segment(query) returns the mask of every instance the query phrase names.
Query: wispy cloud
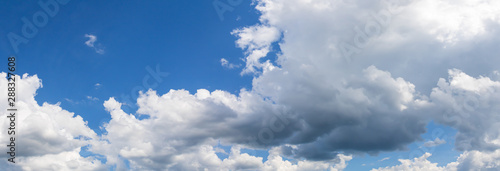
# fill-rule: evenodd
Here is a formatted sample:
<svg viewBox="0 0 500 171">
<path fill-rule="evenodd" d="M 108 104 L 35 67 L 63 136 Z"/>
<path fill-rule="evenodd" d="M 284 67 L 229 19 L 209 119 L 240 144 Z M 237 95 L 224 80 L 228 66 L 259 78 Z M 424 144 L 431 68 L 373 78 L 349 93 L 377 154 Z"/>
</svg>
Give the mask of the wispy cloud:
<svg viewBox="0 0 500 171">
<path fill-rule="evenodd" d="M 379 162 L 387 160 L 391 159 L 389 158 L 391 157 L 386 157 L 380 160 L 378 160 Z"/>
<path fill-rule="evenodd" d="M 97 39 L 97 37 L 95 35 L 85 34 L 85 38 L 86 37 L 90 39 L 86 41 L 85 44 L 90 47 L 94 47 L 94 44 Z"/>
<path fill-rule="evenodd" d="M 223 59 L 222 57 L 220 61 L 222 66 L 229 69 L 238 68 L 242 65 L 237 65 L 232 63 L 228 63 L 230 62 L 228 61 L 224 58 Z"/>
<path fill-rule="evenodd" d="M 79 104 L 79 102 L 71 100 L 72 99 L 64 98 L 65 100 L 66 101 L 72 104 Z"/>
<path fill-rule="evenodd" d="M 96 44 L 97 38 L 97 36 L 90 34 L 85 34 L 85 37 L 90 39 L 85 42 L 85 45 L 94 49 L 96 53 L 100 54 L 104 54 L 104 49 L 102 45 L 100 44 Z"/>
<path fill-rule="evenodd" d="M 99 99 L 97 97 L 87 96 L 87 100 L 88 99 L 92 101 L 98 101 Z"/>
<path fill-rule="evenodd" d="M 92 104 L 94 102 L 99 101 L 99 98 L 91 96 L 86 96 L 85 99 L 81 99 L 77 100 L 74 99 L 64 98 L 64 100 L 73 105 L 88 104 Z"/>
</svg>

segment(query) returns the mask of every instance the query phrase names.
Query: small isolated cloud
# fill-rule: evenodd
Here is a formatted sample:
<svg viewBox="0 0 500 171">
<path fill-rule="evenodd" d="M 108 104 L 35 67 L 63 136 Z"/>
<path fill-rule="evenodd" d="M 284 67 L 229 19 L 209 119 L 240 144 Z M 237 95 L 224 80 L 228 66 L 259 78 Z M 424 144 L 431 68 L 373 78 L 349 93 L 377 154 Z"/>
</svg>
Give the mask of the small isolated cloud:
<svg viewBox="0 0 500 171">
<path fill-rule="evenodd" d="M 221 59 L 220 61 L 222 66 L 229 69 L 238 68 L 241 66 L 239 65 L 233 64 L 228 62 L 225 58 L 221 58 Z"/>
<path fill-rule="evenodd" d="M 378 160 L 379 162 L 387 160 L 391 159 L 389 158 L 391 157 L 386 157 L 380 160 Z"/>
<path fill-rule="evenodd" d="M 104 54 L 104 50 L 101 44 L 95 44 L 96 40 L 97 42 L 97 37 L 95 35 L 89 34 L 85 34 L 85 37 L 90 39 L 85 42 L 85 45 L 94 49 L 96 53 L 100 54 Z"/>
<path fill-rule="evenodd" d="M 93 35 L 87 34 L 84 36 L 90 39 L 86 41 L 85 44 L 90 47 L 94 47 L 94 44 L 97 39 L 97 37 Z"/>
<path fill-rule="evenodd" d="M 437 146 L 443 144 L 447 143 L 445 142 L 447 141 L 437 138 L 436 139 L 432 141 L 428 141 L 423 144 L 425 147 L 432 147 Z"/>
<path fill-rule="evenodd" d="M 92 101 L 98 101 L 99 99 L 97 97 L 87 96 L 86 95 L 87 99 L 88 99 Z"/>
<path fill-rule="evenodd" d="M 102 85 L 103 84 L 97 83 L 94 85 L 95 89 L 99 89 Z"/>
<path fill-rule="evenodd" d="M 494 71 L 493 71 L 490 77 L 495 80 L 500 80 L 500 72 L 496 70 Z"/>
</svg>

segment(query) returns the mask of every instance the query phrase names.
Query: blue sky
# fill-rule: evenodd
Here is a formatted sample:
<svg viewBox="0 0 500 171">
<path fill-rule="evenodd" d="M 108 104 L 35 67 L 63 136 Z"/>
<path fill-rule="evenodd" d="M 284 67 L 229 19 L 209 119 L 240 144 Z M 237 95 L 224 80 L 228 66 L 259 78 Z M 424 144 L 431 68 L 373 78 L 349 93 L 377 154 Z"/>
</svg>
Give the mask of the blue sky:
<svg viewBox="0 0 500 171">
<path fill-rule="evenodd" d="M 195 91 L 200 88 L 211 90 L 221 89 L 231 92 L 237 92 L 242 88 L 251 88 L 251 76 L 240 76 L 239 70 L 229 70 L 221 67 L 220 59 L 224 58 L 236 63 L 242 63 L 243 53 L 234 45 L 235 37 L 229 33 L 234 29 L 255 23 L 259 17 L 247 1 L 235 7 L 235 11 L 224 13 L 225 19 L 220 20 L 210 1 L 191 3 L 180 1 L 171 1 L 147 3 L 139 2 L 124 3 L 118 2 L 91 2 L 71 1 L 66 5 L 61 7 L 59 13 L 26 44 L 19 45 L 19 52 L 15 54 L 7 39 L 2 39 L 2 56 L 15 55 L 19 57 L 19 73 L 37 74 L 43 81 L 44 88 L 38 91 L 39 102 L 60 103 L 62 107 L 87 118 L 90 127 L 96 129 L 104 121 L 110 120 L 101 103 L 109 97 L 131 96 L 132 89 L 137 86 L 143 87 L 143 78 L 150 73 L 145 68 L 150 66 L 154 71 L 158 65 L 161 72 L 169 73 L 155 89 L 162 94 L 171 89 L 185 89 L 189 91 Z M 2 31 L 4 36 L 9 32 L 21 34 L 22 22 L 19 18 L 30 17 L 42 8 L 37 4 L 32 2 L 13 1 L 2 5 L 4 13 L 9 15 L 2 18 L 4 25 Z M 88 39 L 84 34 L 91 34 L 97 36 L 96 44 L 102 44 L 105 54 L 99 54 L 84 44 Z M 88 101 L 87 96 L 98 97 L 99 101 Z M 80 103 L 72 103 L 64 99 Z M 151 84 L 157 81 L 152 79 Z M 101 86 L 95 87 L 98 82 Z"/>
<path fill-rule="evenodd" d="M 257 0 L 253 2 L 232 0 L 127 2 L 117 1 L 72 1 L 39 0 L 58 4 L 53 16 L 45 14 L 43 6 L 34 1 L 0 1 L 0 56 L 17 56 L 18 73 L 38 76 L 22 78 L 20 103 L 26 105 L 26 123 L 36 125 L 22 127 L 20 144 L 30 146 L 36 141 L 40 148 L 57 149 L 52 152 L 20 152 L 21 165 L 2 164 L 13 170 L 24 168 L 71 168 L 62 162 L 45 165 L 32 164 L 52 154 L 62 157 L 77 153 L 81 163 L 73 169 L 108 170 L 196 170 L 206 168 L 210 170 L 225 170 L 254 169 L 258 170 L 295 169 L 339 170 L 401 170 L 413 168 L 419 170 L 465 170 L 478 167 L 500 168 L 500 158 L 497 109 L 500 84 L 498 49 L 500 22 L 495 1 L 475 2 L 462 2 L 455 4 L 448 0 L 439 0 L 445 7 L 440 7 L 438 2 L 424 1 L 373 2 L 304 1 Z M 26 21 L 39 20 L 37 13 L 47 16 L 47 23 L 39 27 L 25 43 L 13 44 L 11 35 L 25 36 Z M 488 158 L 476 165 L 467 162 L 478 157 Z M 266 131 L 272 136 L 267 143 L 261 135 Z M 406 166 L 397 159 L 407 159 L 412 165 Z M 258 145 L 247 141 L 251 137 L 258 139 Z M 47 121 L 35 122 L 38 114 Z M 283 129 L 278 129 L 274 122 L 283 124 Z M 69 116 L 65 111 L 73 112 L 76 116 Z M 67 126 L 62 119 L 76 126 Z"/>
</svg>

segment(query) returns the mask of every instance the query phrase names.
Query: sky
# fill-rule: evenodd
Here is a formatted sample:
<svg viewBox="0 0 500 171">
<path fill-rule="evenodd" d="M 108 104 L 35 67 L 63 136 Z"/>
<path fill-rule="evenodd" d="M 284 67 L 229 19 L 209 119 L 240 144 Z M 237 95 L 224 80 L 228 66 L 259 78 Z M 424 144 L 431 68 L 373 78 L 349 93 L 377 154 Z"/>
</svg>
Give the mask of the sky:
<svg viewBox="0 0 500 171">
<path fill-rule="evenodd" d="M 500 164 L 500 46 L 500 2 L 493 0 L 380 0 L 373 1 L 313 0 L 266 0 L 152 1 L 144 2 L 57 0 L 0 1 L 0 57 L 16 56 L 17 102 L 16 164 L 8 161 L 9 125 L 7 98 L 0 98 L 0 145 L 0 166 L 6 170 L 284 170 L 376 171 L 409 170 L 451 171 L 472 170 L 500 170 Z M 0 81 L 0 89 L 8 89 L 6 58 Z M 0 96 L 6 97 L 8 91 L 1 91 Z"/>
</svg>

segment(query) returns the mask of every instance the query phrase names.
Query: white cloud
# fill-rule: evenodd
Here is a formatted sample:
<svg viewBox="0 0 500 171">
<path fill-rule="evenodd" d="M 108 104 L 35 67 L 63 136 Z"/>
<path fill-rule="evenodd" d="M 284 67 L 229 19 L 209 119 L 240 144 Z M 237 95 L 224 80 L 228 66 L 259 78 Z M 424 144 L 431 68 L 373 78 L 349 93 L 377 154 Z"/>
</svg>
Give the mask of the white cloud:
<svg viewBox="0 0 500 171">
<path fill-rule="evenodd" d="M 90 39 L 86 41 L 85 40 L 85 44 L 89 47 L 93 48 L 94 49 L 96 53 L 100 54 L 104 54 L 104 49 L 102 45 L 100 44 L 95 44 L 95 43 L 97 40 L 97 36 L 90 34 L 85 34 L 85 37 Z"/>
<path fill-rule="evenodd" d="M 52 170 L 101 170 L 105 168 L 103 164 L 92 157 L 83 158 L 79 154 L 80 148 L 85 146 L 98 139 L 97 134 L 88 127 L 86 121 L 81 117 L 63 109 L 57 104 L 52 104 L 44 103 L 40 107 L 35 100 L 36 90 L 42 86 L 41 81 L 36 75 L 32 76 L 26 74 L 16 80 L 16 85 L 18 90 L 22 90 L 23 93 L 18 93 L 16 100 L 16 108 L 18 109 L 16 117 L 16 159 L 15 157 L 16 165 L 9 165 L 3 162 L 0 165 L 4 168 L 9 168 L 13 170 Z M 8 128 L 7 113 L 3 111 L 0 116 L 0 126 L 4 128 Z M 6 73 L 0 73 L 0 88 L 7 89 Z M 0 131 L 0 144 L 8 144 L 8 138 L 7 131 Z M 0 110 L 6 111 L 7 107 L 7 103 L 6 99 L 1 99 Z M 0 146 L 0 151 L 7 151 L 6 145 Z M 6 91 L 1 91 L 0 95 L 7 97 Z M 7 161 L 4 154 L 1 161 Z"/>
<path fill-rule="evenodd" d="M 425 142 L 423 145 L 426 147 L 434 147 L 439 145 L 447 143 L 445 142 L 447 141 L 437 138 L 434 140 Z"/>
<path fill-rule="evenodd" d="M 234 30 L 231 34 L 232 34 L 238 37 L 238 39 L 236 42 L 237 46 L 245 51 L 246 58 L 245 59 L 246 65 L 242 72 L 242 74 L 259 72 L 260 68 L 264 71 L 271 70 L 275 67 L 271 64 L 269 59 L 265 62 L 260 62 L 261 59 L 267 56 L 271 49 L 271 43 L 272 43 L 278 40 L 280 36 L 280 32 L 277 28 L 263 25 L 256 25 L 252 26 Z"/>
<path fill-rule="evenodd" d="M 167 169 L 165 163 L 170 163 L 174 162 L 178 155 L 195 151 L 201 146 L 209 144 L 213 146 L 215 142 L 213 139 L 226 137 L 241 139 L 241 141 L 246 138 L 245 134 L 252 132 L 250 129 L 259 129 L 258 125 L 250 126 L 254 123 L 248 123 L 248 128 L 242 125 L 246 117 L 250 117 L 249 115 L 252 109 L 246 107 L 244 102 L 249 101 L 255 103 L 262 103 L 256 98 L 243 91 L 240 99 L 226 92 L 221 91 L 209 92 L 205 90 L 199 90 L 194 96 L 183 90 L 172 90 L 168 93 L 159 97 L 154 91 L 149 91 L 137 100 L 139 108 L 138 112 L 142 114 L 149 115 L 151 119 L 140 120 L 131 115 L 125 113 L 120 109 L 121 104 L 113 99 L 107 100 L 104 104 L 106 110 L 110 112 L 112 119 L 105 127 L 108 134 L 103 137 L 112 144 L 103 143 L 105 144 L 93 146 L 93 151 L 108 156 L 111 162 L 115 161 L 119 161 L 118 155 L 122 156 L 128 159 L 133 167 L 137 169 Z M 237 135 L 241 133 L 230 127 L 237 123 L 249 132 Z M 236 107 L 241 114 L 238 114 L 232 109 Z M 184 131 L 189 130 L 189 133 Z"/>
<path fill-rule="evenodd" d="M 445 165 L 446 166 L 439 167 L 437 163 L 430 162 L 427 158 L 431 156 L 431 153 L 426 153 L 422 156 L 412 160 L 404 159 L 398 159 L 401 163 L 400 165 L 374 169 L 370 171 L 389 171 L 412 170 L 439 171 L 450 171 L 481 170 L 500 170 L 500 149 L 492 152 L 467 151 L 459 156 L 456 162 L 452 162 Z"/>
<path fill-rule="evenodd" d="M 97 83 L 94 85 L 95 89 L 98 89 L 102 87 L 102 84 L 98 83 Z"/>
<path fill-rule="evenodd" d="M 458 161 L 450 164 L 451 165 L 456 165 L 458 171 L 459 170 L 475 170 L 479 169 L 486 170 L 500 170 L 500 150 L 496 150 L 491 152 L 469 151 L 465 152 L 462 154 L 460 156 L 457 160 Z"/>
<path fill-rule="evenodd" d="M 432 155 L 429 153 L 425 153 L 424 155 L 418 158 L 412 159 L 414 160 L 404 159 L 399 159 L 399 162 L 401 162 L 401 165 L 400 165 L 389 167 L 374 169 L 370 170 L 373 171 L 399 171 L 403 170 L 407 171 L 412 170 L 417 171 L 421 170 L 430 171 L 443 171 L 446 169 L 443 167 L 439 167 L 438 168 L 437 163 L 432 163 L 426 159 Z"/>
<path fill-rule="evenodd" d="M 52 170 L 56 171 L 61 170 L 79 170 L 83 171 L 94 170 L 106 170 L 107 166 L 103 164 L 98 160 L 90 157 L 86 158 L 80 156 L 79 151 L 80 153 L 80 148 L 75 148 L 74 150 L 53 154 L 47 154 L 42 156 L 38 156 L 26 158 L 20 158 L 20 165 L 23 170 Z"/>
<path fill-rule="evenodd" d="M 175 157 L 173 164 L 169 169 L 174 170 L 219 170 L 223 171 L 238 170 L 251 170 L 274 171 L 321 171 L 325 170 L 338 171 L 344 169 L 346 166 L 346 162 L 352 159 L 353 157 L 341 155 L 337 160 L 327 161 L 298 161 L 294 163 L 283 159 L 276 148 L 270 150 L 269 156 L 267 156 L 268 160 L 264 162 L 262 157 L 258 157 L 252 156 L 246 153 L 241 153 L 241 147 L 232 147 L 228 158 L 222 160 L 217 157 L 214 150 L 211 146 L 203 145 L 193 152 L 181 154 Z"/>
<path fill-rule="evenodd" d="M 90 47 L 94 47 L 94 44 L 97 39 L 97 37 L 93 35 L 89 34 L 85 34 L 85 38 L 86 37 L 90 39 L 86 41 L 85 44 Z"/>
<path fill-rule="evenodd" d="M 420 26 L 428 28 L 428 32 L 441 42 L 448 44 L 454 44 L 460 41 L 468 40 L 482 34 L 486 33 L 488 28 L 488 22 L 500 22 L 500 3 L 497 1 L 484 1 L 462 0 L 455 1 L 449 0 L 431 1 L 433 0 L 425 0 L 423 1 L 415 1 L 412 5 L 411 11 L 420 14 L 415 16 L 414 21 L 417 21 Z"/>
<path fill-rule="evenodd" d="M 500 82 L 493 81 L 486 77 L 482 77 L 474 78 L 466 74 L 459 70 L 453 69 L 449 71 L 449 78 L 447 82 L 445 79 L 440 79 L 438 83 L 438 87 L 434 88 L 430 96 L 436 106 L 437 114 L 433 116 L 438 122 L 454 127 L 458 130 L 456 137 L 455 147 L 460 150 L 494 150 L 500 148 L 500 123 L 500 119 L 497 112 L 500 110 Z"/>
</svg>

